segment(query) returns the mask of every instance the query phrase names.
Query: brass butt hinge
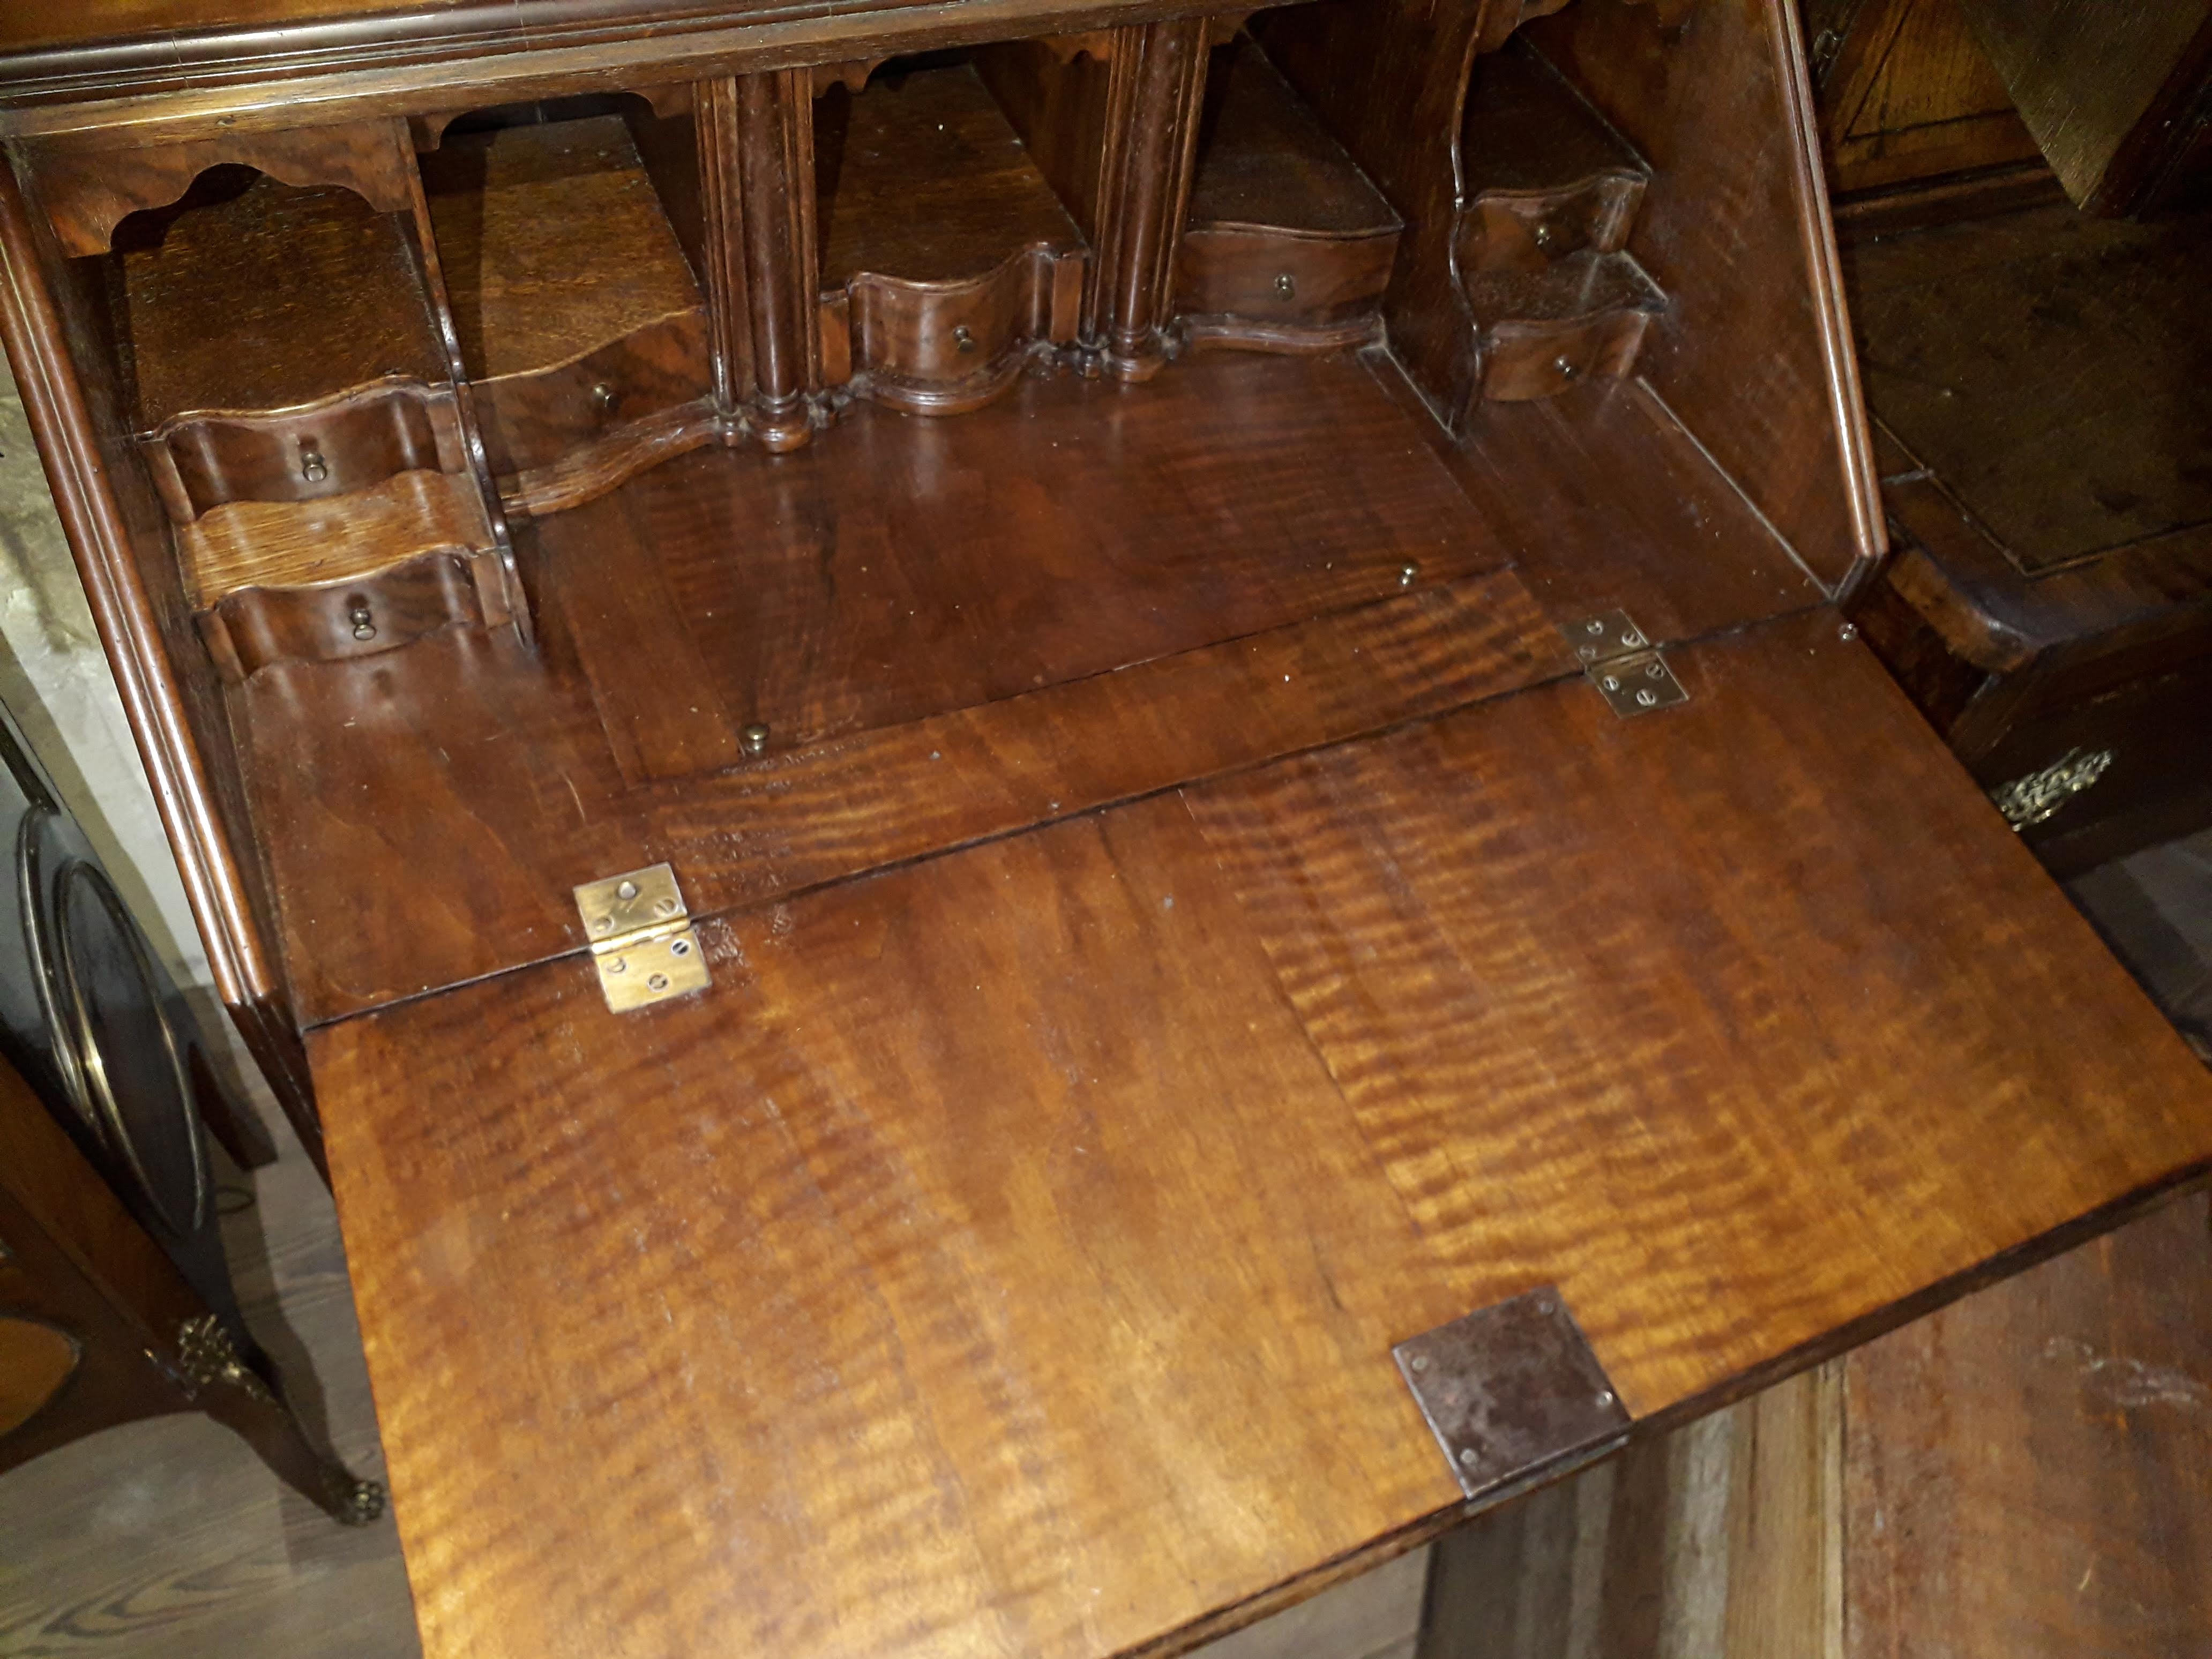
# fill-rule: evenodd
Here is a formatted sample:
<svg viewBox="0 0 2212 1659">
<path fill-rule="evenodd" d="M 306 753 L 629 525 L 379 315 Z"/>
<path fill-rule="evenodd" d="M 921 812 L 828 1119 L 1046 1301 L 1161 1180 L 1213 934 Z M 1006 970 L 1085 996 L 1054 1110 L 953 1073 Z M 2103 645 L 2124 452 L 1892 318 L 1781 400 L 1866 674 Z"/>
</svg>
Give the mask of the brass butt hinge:
<svg viewBox="0 0 2212 1659">
<path fill-rule="evenodd" d="M 589 940 L 600 986 L 610 1009 L 620 1014 L 708 989 L 712 980 L 671 866 L 665 863 L 576 886 L 573 892 Z"/>
<path fill-rule="evenodd" d="M 1589 679 L 1617 715 L 1627 718 L 1688 702 L 1688 695 L 1657 648 L 1624 611 L 1613 609 L 1566 625 L 1561 629 Z"/>
</svg>

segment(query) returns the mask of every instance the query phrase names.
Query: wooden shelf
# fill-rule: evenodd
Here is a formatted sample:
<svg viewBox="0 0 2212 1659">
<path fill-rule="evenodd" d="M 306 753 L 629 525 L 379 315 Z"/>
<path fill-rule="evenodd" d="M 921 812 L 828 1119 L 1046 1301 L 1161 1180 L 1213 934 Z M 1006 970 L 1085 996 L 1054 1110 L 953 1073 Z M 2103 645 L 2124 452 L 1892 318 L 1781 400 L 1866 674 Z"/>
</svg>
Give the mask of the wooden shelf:
<svg viewBox="0 0 2212 1659">
<path fill-rule="evenodd" d="M 483 503 L 473 481 L 465 475 L 410 470 L 347 495 L 301 502 L 234 501 L 219 505 L 177 532 L 188 599 L 196 611 L 210 609 L 229 593 L 246 587 L 295 588 L 369 575 L 429 550 L 447 547 L 484 550 L 494 544 Z"/>
<path fill-rule="evenodd" d="M 857 96 L 836 88 L 817 101 L 816 140 L 818 234 L 825 292 L 865 272 L 916 283 L 954 282 L 988 275 L 1020 249 L 1079 249 L 1081 234 L 973 67 L 964 63 L 902 70 L 896 65 L 879 72 Z"/>
<path fill-rule="evenodd" d="M 1190 228 L 1245 226 L 1341 237 L 1395 235 L 1400 222 L 1388 203 L 1247 35 L 1213 51 L 1189 204 Z"/>
<path fill-rule="evenodd" d="M 188 410 L 276 410 L 313 401 L 389 376 L 436 384 L 450 378 L 426 291 L 402 222 L 342 187 L 292 188 L 265 176 L 224 169 L 204 174 L 180 204 L 156 214 L 135 215 L 118 228 L 110 294 L 119 342 L 136 382 L 136 424 L 143 432 Z"/>
<path fill-rule="evenodd" d="M 615 115 L 447 135 L 441 148 L 420 157 L 425 188 L 466 373 L 473 380 L 541 372 L 702 304 L 702 295 L 625 123 Z"/>
</svg>

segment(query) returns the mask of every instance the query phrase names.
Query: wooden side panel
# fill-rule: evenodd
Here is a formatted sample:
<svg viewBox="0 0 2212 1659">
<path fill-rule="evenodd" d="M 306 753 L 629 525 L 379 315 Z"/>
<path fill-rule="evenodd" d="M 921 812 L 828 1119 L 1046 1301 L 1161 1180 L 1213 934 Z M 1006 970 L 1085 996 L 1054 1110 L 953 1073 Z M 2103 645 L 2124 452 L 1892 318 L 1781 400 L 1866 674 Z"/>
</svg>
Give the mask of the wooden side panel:
<svg viewBox="0 0 2212 1659">
<path fill-rule="evenodd" d="M 2212 1650 L 2212 1243 L 2204 1199 L 2197 1196 L 1854 1354 L 1847 1363 L 1850 1659 L 2017 1659 L 2021 1655 L 2188 1655 Z"/>
<path fill-rule="evenodd" d="M 2004 1255 L 2202 1168 L 2212 1155 L 2212 1083 L 1860 648 L 1822 616 L 1677 653 L 1689 705 L 1623 722 L 1580 680 L 702 924 L 714 988 L 636 1018 L 609 1014 L 583 962 L 553 963 L 316 1030 L 344 1226 L 430 1659 L 750 1651 L 1074 1656 L 1177 1648 L 1408 1542 L 1460 1510 L 1456 1486 L 1398 1382 L 1389 1344 L 1540 1283 L 1559 1283 L 1621 1397 L 1650 1428 L 1673 1423 L 1957 1292 Z M 1891 842 L 1907 816 L 1923 830 L 1910 860 Z"/>
<path fill-rule="evenodd" d="M 320 1161 L 313 1096 L 273 951 L 274 910 L 252 839 L 240 773 L 216 668 L 195 635 L 162 509 L 132 447 L 115 392 L 119 381 L 100 319 L 64 264 L 44 215 L 27 201 L 14 161 L 0 169 L 0 241 L 7 249 L 0 325 L 55 498 L 204 943 L 216 986 L 311 1152 Z"/>
<path fill-rule="evenodd" d="M 1638 369 L 1825 586 L 1864 580 L 1883 548 L 1881 520 L 1848 321 L 1836 258 L 1793 0 L 1704 0 L 1672 23 L 1664 7 L 1576 5 L 1524 31 L 1652 165 L 1652 177 L 1628 246 L 1671 302 L 1650 327 Z"/>
</svg>

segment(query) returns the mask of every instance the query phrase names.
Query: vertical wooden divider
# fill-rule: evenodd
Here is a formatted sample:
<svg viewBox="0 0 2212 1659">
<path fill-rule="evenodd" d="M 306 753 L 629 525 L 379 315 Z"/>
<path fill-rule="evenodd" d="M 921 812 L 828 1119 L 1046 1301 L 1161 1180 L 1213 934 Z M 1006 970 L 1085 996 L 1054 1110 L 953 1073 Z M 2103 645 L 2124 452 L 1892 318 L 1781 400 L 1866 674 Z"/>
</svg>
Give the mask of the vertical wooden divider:
<svg viewBox="0 0 2212 1659">
<path fill-rule="evenodd" d="M 747 434 L 775 452 L 801 447 L 812 436 L 811 395 L 821 387 L 818 262 L 816 252 L 811 71 L 802 68 L 700 82 L 697 97 L 701 185 L 708 230 L 708 280 L 717 402 L 729 417 L 726 442 Z"/>
<path fill-rule="evenodd" d="M 1095 234 L 1096 252 L 1085 295 L 1082 341 L 1103 372 L 1124 381 L 1150 379 L 1164 362 L 1175 256 L 1187 210 L 1208 57 L 1209 25 L 1204 17 L 1188 17 L 1114 30 Z"/>
<path fill-rule="evenodd" d="M 454 392 L 457 412 L 474 483 L 482 499 L 498 550 L 509 617 L 524 643 L 534 645 L 534 627 L 528 599 L 514 563 L 510 530 L 482 437 L 474 400 L 474 391 L 463 356 L 419 167 L 408 123 L 396 119 L 391 124 L 404 170 L 414 240 Z"/>
</svg>

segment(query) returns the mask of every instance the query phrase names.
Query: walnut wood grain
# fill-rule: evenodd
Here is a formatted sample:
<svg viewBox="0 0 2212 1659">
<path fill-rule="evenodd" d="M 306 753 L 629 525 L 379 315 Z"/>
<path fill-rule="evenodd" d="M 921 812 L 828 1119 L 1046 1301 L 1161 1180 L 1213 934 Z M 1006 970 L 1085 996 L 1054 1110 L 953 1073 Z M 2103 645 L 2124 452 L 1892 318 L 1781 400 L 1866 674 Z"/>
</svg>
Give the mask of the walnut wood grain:
<svg viewBox="0 0 2212 1659">
<path fill-rule="evenodd" d="M 2195 1653 L 2212 1639 L 2212 1241 L 2203 1199 L 2191 1198 L 1884 1340 L 1846 1360 L 1848 1396 L 1849 1659 L 1990 1659 L 2027 1653 Z"/>
<path fill-rule="evenodd" d="M 394 376 L 436 385 L 449 379 L 421 272 L 399 216 L 378 211 L 349 190 L 333 185 L 300 191 L 266 176 L 218 173 L 204 177 L 177 206 L 123 228 L 111 313 L 136 382 L 136 424 L 148 431 L 185 411 L 290 409 Z"/>
<path fill-rule="evenodd" d="M 219 165 L 245 165 L 295 187 L 343 185 L 382 213 L 404 214 L 410 208 L 412 152 L 404 127 L 398 122 L 370 120 L 337 126 L 300 128 L 277 133 L 246 131 L 175 144 L 127 149 L 49 144 L 28 152 L 63 250 L 72 256 L 105 253 L 119 223 L 133 211 L 163 208 L 180 199 L 199 173 Z"/>
<path fill-rule="evenodd" d="M 1464 278 L 1467 302 L 1478 326 L 1480 377 L 1469 393 L 1491 401 L 1516 401 L 1553 395 L 1591 376 L 1622 379 L 1631 372 L 1650 322 L 1664 313 L 1667 301 L 1629 255 L 1583 250 L 1530 270 L 1493 265 Z"/>
<path fill-rule="evenodd" d="M 582 961 L 555 963 L 313 1033 L 357 1293 L 429 1659 L 597 1652 L 607 1615 L 645 1652 L 803 1643 L 820 1654 L 1172 1651 L 1248 1606 L 1458 1513 L 1459 1495 L 1388 1358 L 1390 1341 L 1540 1282 L 1559 1282 L 1624 1400 L 1656 1425 L 1955 1292 L 1988 1262 L 2124 1193 L 2159 1187 L 2212 1156 L 2212 1083 L 1971 789 L 1875 663 L 1817 618 L 1678 653 L 1690 705 L 1623 723 L 1577 678 L 1376 738 L 705 924 L 714 990 L 635 1020 L 607 1014 Z M 1908 811 L 1926 828 L 1913 860 L 1894 857 L 1891 826 Z M 2041 1017 L 2060 998 L 2099 1040 Z"/>
<path fill-rule="evenodd" d="M 723 417 L 710 399 L 700 398 L 623 422 L 597 440 L 540 467 L 526 470 L 506 480 L 502 500 L 510 511 L 541 516 L 576 507 L 605 494 L 647 469 L 714 440 L 722 431 Z"/>
<path fill-rule="evenodd" d="M 981 277 L 999 269 L 1012 253 L 1032 248 L 1058 251 L 1080 248 L 1084 237 L 972 64 L 955 64 L 879 73 L 860 94 L 833 91 L 817 101 L 815 117 L 819 240 L 823 287 L 836 289 L 862 272 L 921 283 Z"/>
<path fill-rule="evenodd" d="M 410 470 L 349 496 L 303 502 L 235 501 L 216 507 L 177 533 L 178 551 L 192 608 L 205 609 L 229 592 L 246 586 L 301 586 L 360 576 L 434 548 L 485 549 L 494 544 L 473 485 L 465 476 Z"/>
<path fill-rule="evenodd" d="M 1455 254 L 1463 279 L 1491 270 L 1537 271 L 1555 260 L 1587 250 L 1607 253 L 1625 247 L 1648 179 L 1648 169 L 1547 62 L 1524 45 L 1512 44 L 1476 62 L 1470 83 L 1459 147 L 1465 197 L 1455 234 Z"/>
<path fill-rule="evenodd" d="M 730 88 L 731 134 L 736 143 L 735 179 L 742 210 L 740 230 L 750 351 L 751 394 L 745 405 L 746 428 L 770 452 L 783 452 L 807 443 L 813 426 L 809 398 L 820 383 L 819 318 L 811 81 L 805 70 L 781 70 L 738 76 Z"/>
<path fill-rule="evenodd" d="M 997 270 L 971 280 L 923 284 L 862 273 L 823 307 L 823 330 L 845 329 L 839 375 L 824 382 L 850 385 L 855 393 L 913 414 L 969 413 L 1002 395 L 1026 367 L 1049 372 L 1056 366 L 1052 348 L 1076 340 L 1088 253 L 1034 249 L 1012 254 Z"/>
</svg>

